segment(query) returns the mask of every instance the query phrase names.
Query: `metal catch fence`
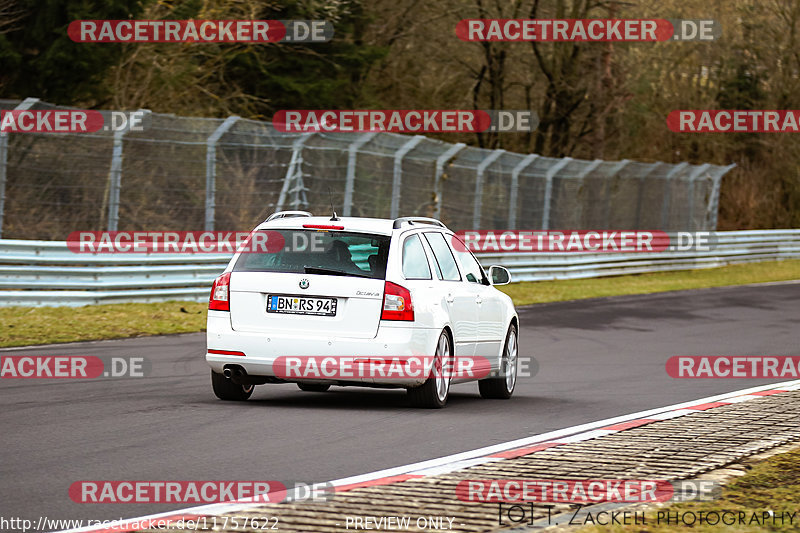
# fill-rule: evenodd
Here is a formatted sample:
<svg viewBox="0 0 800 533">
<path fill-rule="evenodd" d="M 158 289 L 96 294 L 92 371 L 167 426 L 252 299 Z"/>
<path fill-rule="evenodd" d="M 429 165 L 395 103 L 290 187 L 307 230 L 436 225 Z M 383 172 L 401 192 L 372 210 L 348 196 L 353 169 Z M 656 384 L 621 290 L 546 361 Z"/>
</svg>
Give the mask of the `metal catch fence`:
<svg viewBox="0 0 800 533">
<path fill-rule="evenodd" d="M 733 166 L 562 159 L 476 148 L 424 137 L 385 133 L 282 133 L 269 123 L 232 116 L 225 119 L 195 118 L 145 112 L 145 128 L 75 134 L 35 133 L 0 133 L 0 238 L 62 240 L 73 230 L 249 230 L 273 211 L 287 208 L 326 212 L 330 209 L 329 190 L 339 214 L 391 218 L 403 215 L 438 217 L 453 229 L 657 229 L 667 231 L 715 230 L 721 177 Z M 30 98 L 23 101 L 0 100 L 0 110 L 68 109 Z M 102 111 L 108 124 L 112 112 Z"/>
</svg>

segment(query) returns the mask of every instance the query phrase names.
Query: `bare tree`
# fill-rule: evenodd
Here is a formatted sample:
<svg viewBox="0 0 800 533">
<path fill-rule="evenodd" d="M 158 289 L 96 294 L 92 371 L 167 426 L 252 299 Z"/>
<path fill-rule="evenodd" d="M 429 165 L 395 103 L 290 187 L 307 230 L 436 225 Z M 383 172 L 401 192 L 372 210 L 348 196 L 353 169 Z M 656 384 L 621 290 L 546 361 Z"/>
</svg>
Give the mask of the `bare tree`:
<svg viewBox="0 0 800 533">
<path fill-rule="evenodd" d="M 0 0 L 0 34 L 4 34 L 19 29 L 19 22 L 25 17 L 26 13 L 19 5 L 18 7 L 16 0 Z"/>
</svg>

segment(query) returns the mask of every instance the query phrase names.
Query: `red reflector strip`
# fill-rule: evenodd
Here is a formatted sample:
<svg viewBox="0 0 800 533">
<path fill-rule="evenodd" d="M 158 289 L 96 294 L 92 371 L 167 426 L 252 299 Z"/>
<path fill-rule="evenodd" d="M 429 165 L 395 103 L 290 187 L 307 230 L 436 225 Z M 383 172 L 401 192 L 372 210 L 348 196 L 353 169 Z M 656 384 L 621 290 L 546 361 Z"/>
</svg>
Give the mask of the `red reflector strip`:
<svg viewBox="0 0 800 533">
<path fill-rule="evenodd" d="M 315 229 L 338 230 L 344 230 L 344 226 L 328 225 L 322 225 L 304 224 L 303 226 L 304 228 Z"/>
<path fill-rule="evenodd" d="M 767 396 L 777 394 L 784 392 L 788 392 L 786 390 L 778 389 L 775 389 L 771 390 L 762 391 L 751 393 L 751 395 L 762 396 Z"/>
<path fill-rule="evenodd" d="M 344 492 L 358 488 L 367 487 L 381 486 L 425 477 L 426 476 L 418 475 L 404 474 L 402 475 L 391 476 L 347 485 L 338 486 L 334 488 L 336 492 Z"/>
<path fill-rule="evenodd" d="M 245 356 L 245 353 L 239 351 L 217 350 L 213 349 L 209 349 L 206 351 L 210 354 L 224 355 L 239 356 Z"/>
<path fill-rule="evenodd" d="M 648 419 L 643 419 L 633 420 L 612 425 L 601 428 L 602 430 L 621 431 L 638 427 L 649 424 L 657 421 L 653 419 Z"/>
<path fill-rule="evenodd" d="M 561 444 L 554 442 L 546 442 L 522 448 L 500 452 L 495 454 L 490 455 L 487 457 L 504 458 L 509 459 L 519 457 L 540 451 L 546 450 L 546 449 L 561 445 Z"/>
<path fill-rule="evenodd" d="M 686 407 L 685 409 L 702 411 L 722 406 L 729 405 L 731 404 L 727 402 L 709 402 L 711 403 L 700 404 L 692 406 Z"/>
</svg>

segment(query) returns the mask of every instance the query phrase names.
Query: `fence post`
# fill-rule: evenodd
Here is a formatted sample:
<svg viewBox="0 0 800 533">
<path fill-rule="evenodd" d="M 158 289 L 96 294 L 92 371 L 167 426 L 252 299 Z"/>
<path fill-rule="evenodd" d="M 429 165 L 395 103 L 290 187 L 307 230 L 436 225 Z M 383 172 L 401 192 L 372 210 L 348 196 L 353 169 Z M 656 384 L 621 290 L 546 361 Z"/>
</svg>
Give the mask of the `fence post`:
<svg viewBox="0 0 800 533">
<path fill-rule="evenodd" d="M 206 143 L 207 147 L 206 160 L 206 188 L 205 211 L 205 222 L 204 227 L 205 231 L 213 231 L 215 224 L 216 170 L 216 145 L 219 140 L 235 123 L 241 117 L 233 115 L 223 121 L 208 138 Z"/>
<path fill-rule="evenodd" d="M 604 197 L 604 214 L 603 229 L 609 229 L 611 185 L 613 178 L 627 166 L 631 161 L 624 159 L 614 165 L 611 172 L 606 179 L 606 184 Z"/>
<path fill-rule="evenodd" d="M 2 238 L 3 223 L 4 215 L 4 207 L 6 196 L 7 166 L 8 136 L 8 132 L 4 132 L 0 131 L 0 238 Z M 38 102 L 38 98 L 29 97 L 22 101 L 15 107 L 14 111 L 22 111 L 27 110 Z"/>
<path fill-rule="evenodd" d="M 521 172 L 540 156 L 533 154 L 529 154 L 516 165 L 512 171 L 511 177 L 508 222 L 508 229 L 516 229 L 517 206 L 519 187 L 519 176 Z"/>
<path fill-rule="evenodd" d="M 506 152 L 502 149 L 495 150 L 482 161 L 477 167 L 473 211 L 473 229 L 480 229 L 481 221 L 481 214 L 483 190 L 483 180 L 486 169 L 502 155 Z"/>
<path fill-rule="evenodd" d="M 590 163 L 577 175 L 576 179 L 580 182 L 578 190 L 580 192 L 583 185 L 583 182 L 586 177 L 587 176 L 604 162 L 603 160 L 599 159 L 595 159 Z M 579 201 L 575 209 L 577 211 L 577 215 L 576 220 L 580 220 L 582 218 L 583 208 L 585 201 Z"/>
<path fill-rule="evenodd" d="M 124 128 L 114 132 L 113 143 L 112 161 L 109 176 L 109 189 L 108 222 L 107 227 L 108 231 L 117 231 L 119 218 L 119 199 L 121 186 L 121 182 L 123 151 L 123 139 L 126 134 L 143 120 L 143 115 L 132 116 Z M 139 111 L 149 114 L 149 110 L 140 109 Z"/>
<path fill-rule="evenodd" d="M 434 211 L 434 218 L 441 219 L 442 196 L 441 191 L 441 179 L 445 164 L 452 159 L 462 150 L 466 148 L 465 143 L 458 143 L 453 145 L 436 159 L 434 181 L 434 200 L 435 204 Z"/>
<path fill-rule="evenodd" d="M 661 225 L 660 229 L 663 231 L 668 231 L 673 228 L 668 227 L 669 212 L 671 201 L 671 195 L 672 183 L 674 176 L 685 169 L 689 164 L 687 161 L 674 166 L 667 174 L 664 179 L 665 179 L 664 191 L 663 193 Z"/>
<path fill-rule="evenodd" d="M 360 136 L 352 143 L 348 146 L 348 162 L 345 187 L 343 211 L 343 216 L 350 216 L 352 208 L 352 201 L 356 168 L 356 163 L 357 153 L 360 148 L 374 138 L 380 132 L 369 132 Z"/>
<path fill-rule="evenodd" d="M 643 195 L 646 179 L 666 163 L 660 162 L 652 163 L 652 167 L 643 174 L 639 176 L 639 184 L 637 194 L 636 221 L 634 229 L 646 229 L 641 226 Z"/>
<path fill-rule="evenodd" d="M 552 181 L 556 174 L 573 159 L 567 156 L 547 170 L 545 177 L 546 181 L 545 186 L 545 191 L 543 203 L 542 230 L 549 230 L 552 193 Z"/>
<path fill-rule="evenodd" d="M 687 185 L 688 189 L 687 216 L 687 227 L 684 229 L 688 231 L 694 229 L 694 195 L 695 183 L 701 174 L 707 171 L 712 166 L 707 163 L 698 166 L 689 176 Z"/>
<path fill-rule="evenodd" d="M 720 189 L 722 177 L 735 167 L 737 165 L 734 163 L 720 169 L 717 173 L 713 175 L 713 185 L 711 197 L 708 207 L 709 215 L 707 218 L 708 222 L 708 227 L 704 229 L 711 231 L 716 231 L 717 227 Z"/>
<path fill-rule="evenodd" d="M 390 218 L 395 220 L 399 215 L 399 208 L 401 192 L 402 178 L 402 160 L 406 154 L 410 151 L 426 137 L 418 135 L 412 138 L 399 148 L 394 157 L 392 195 L 390 211 Z"/>
<path fill-rule="evenodd" d="M 304 185 L 302 179 L 302 150 L 305 142 L 313 136 L 315 132 L 301 134 L 292 144 L 292 154 L 275 209 L 277 211 L 282 211 L 288 192 L 295 192 L 295 201 L 293 206 L 295 209 L 299 208 L 299 193 L 304 193 Z M 299 181 L 290 190 L 290 185 L 293 180 Z"/>
</svg>

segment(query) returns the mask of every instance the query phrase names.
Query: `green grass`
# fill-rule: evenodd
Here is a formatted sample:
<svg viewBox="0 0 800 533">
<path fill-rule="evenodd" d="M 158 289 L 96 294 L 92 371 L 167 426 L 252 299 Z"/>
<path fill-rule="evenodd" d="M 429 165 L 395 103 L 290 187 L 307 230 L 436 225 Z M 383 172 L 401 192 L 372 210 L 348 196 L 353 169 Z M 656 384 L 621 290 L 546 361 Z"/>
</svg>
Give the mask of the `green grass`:
<svg viewBox="0 0 800 533">
<path fill-rule="evenodd" d="M 688 531 L 695 533 L 717 533 L 721 531 L 733 531 L 741 533 L 749 533 L 773 531 L 800 531 L 800 457 L 800 449 L 776 455 L 756 464 L 748 473 L 723 487 L 721 498 L 707 502 L 690 502 L 677 504 L 645 512 L 645 524 L 621 526 L 617 525 L 587 527 L 580 529 L 580 533 L 602 532 L 607 533 L 655 532 L 664 533 L 684 533 Z M 671 524 L 667 524 L 664 513 L 659 524 L 658 512 L 684 513 L 687 521 L 692 522 L 692 512 L 698 517 L 700 512 L 746 511 L 748 521 L 753 512 L 761 513 L 772 510 L 776 516 L 782 512 L 795 513 L 792 526 L 785 514 L 785 525 L 769 523 L 765 525 L 734 524 L 728 525 L 721 523 L 714 525 L 696 523 L 691 527 L 681 523 L 676 524 L 674 518 Z"/>
<path fill-rule="evenodd" d="M 16 346 L 205 331 L 207 303 L 203 302 L 162 302 L 100 305 L 80 307 L 43 307 L 39 308 L 17 307 L 0 307 L 0 347 Z M 619 295 L 652 293 L 677 290 L 784 280 L 800 279 L 800 260 L 758 263 L 703 270 L 672 272 L 589 279 L 516 283 L 499 288 L 512 297 L 515 304 L 519 305 Z"/>
<path fill-rule="evenodd" d="M 10 307 L 0 308 L 0 347 L 131 337 L 204 331 L 206 326 L 206 316 L 207 302 L 160 302 L 156 303 L 134 303 L 99 305 L 79 307 Z"/>
<path fill-rule="evenodd" d="M 745 284 L 762 282 L 792 280 L 800 279 L 800 260 L 788 260 L 784 261 L 755 263 L 729 266 L 720 268 L 620 276 L 614 277 L 568 280 L 512 283 L 498 288 L 510 296 L 517 306 L 541 303 L 622 295 L 645 294 L 681 290 Z"/>
</svg>

